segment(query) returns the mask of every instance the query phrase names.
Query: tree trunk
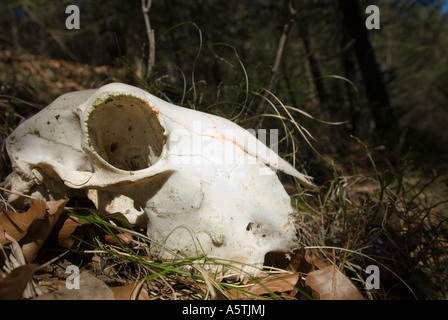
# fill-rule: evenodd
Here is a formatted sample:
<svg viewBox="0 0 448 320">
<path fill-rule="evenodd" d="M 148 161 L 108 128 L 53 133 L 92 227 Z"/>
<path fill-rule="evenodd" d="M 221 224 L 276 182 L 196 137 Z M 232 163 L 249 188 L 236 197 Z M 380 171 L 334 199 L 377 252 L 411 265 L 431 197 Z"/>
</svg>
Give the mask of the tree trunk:
<svg viewBox="0 0 448 320">
<path fill-rule="evenodd" d="M 344 81 L 344 97 L 347 109 L 349 110 L 350 116 L 350 121 L 351 125 L 350 130 L 351 134 L 358 135 L 360 113 L 358 108 L 359 98 L 354 92 L 352 84 L 347 81 Z M 356 65 L 354 56 L 350 46 L 346 45 L 351 42 L 348 42 L 345 34 L 343 34 L 341 38 L 341 60 L 344 72 L 344 77 L 350 81 L 354 81 L 355 75 Z"/>
<path fill-rule="evenodd" d="M 324 85 L 320 68 L 319 63 L 314 53 L 311 45 L 311 41 L 309 33 L 308 22 L 304 14 L 299 14 L 298 21 L 299 31 L 305 51 L 307 59 L 309 65 L 313 83 L 316 90 L 320 105 L 324 114 L 327 110 L 327 95 L 326 90 Z"/>
<path fill-rule="evenodd" d="M 380 136 L 384 136 L 391 132 L 396 126 L 397 121 L 390 104 L 389 97 L 378 66 L 374 52 L 370 42 L 367 29 L 357 0 L 339 0 L 339 9 L 342 14 L 343 26 L 350 40 L 354 39 L 354 50 L 365 87 L 366 94 L 368 102 L 375 124 L 377 132 Z"/>
</svg>

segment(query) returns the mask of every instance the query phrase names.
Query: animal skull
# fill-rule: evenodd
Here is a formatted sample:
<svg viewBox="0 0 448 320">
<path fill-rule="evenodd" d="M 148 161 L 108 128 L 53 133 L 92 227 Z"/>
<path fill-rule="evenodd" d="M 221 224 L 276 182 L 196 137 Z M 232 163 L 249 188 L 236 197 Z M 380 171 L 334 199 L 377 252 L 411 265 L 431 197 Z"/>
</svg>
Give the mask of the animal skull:
<svg viewBox="0 0 448 320">
<path fill-rule="evenodd" d="M 90 198 L 99 210 L 110 213 L 119 212 L 131 214 L 132 222 L 137 223 L 146 217 L 148 236 L 164 246 L 153 246 L 153 253 L 163 259 L 172 258 L 171 252 L 179 252 L 191 258 L 206 253 L 209 258 L 232 261 L 247 265 L 243 270 L 255 275 L 263 264 L 266 253 L 274 251 L 288 252 L 296 246 L 296 231 L 290 199 L 274 171 L 278 169 L 297 178 L 304 186 L 313 187 L 308 177 L 301 174 L 247 131 L 230 121 L 220 117 L 170 104 L 138 88 L 120 83 L 112 83 L 95 90 L 83 90 L 62 95 L 46 108 L 20 125 L 7 139 L 7 150 L 12 161 L 13 171 L 7 178 L 7 185 L 12 191 L 8 201 L 16 205 L 24 201 L 20 193 L 49 200 L 78 195 Z"/>
</svg>

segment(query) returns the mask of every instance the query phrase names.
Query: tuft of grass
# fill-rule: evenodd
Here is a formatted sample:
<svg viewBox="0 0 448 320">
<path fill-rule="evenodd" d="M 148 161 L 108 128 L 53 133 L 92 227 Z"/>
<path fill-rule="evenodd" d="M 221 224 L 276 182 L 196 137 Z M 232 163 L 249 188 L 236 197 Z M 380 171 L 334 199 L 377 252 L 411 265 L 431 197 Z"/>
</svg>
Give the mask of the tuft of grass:
<svg viewBox="0 0 448 320">
<path fill-rule="evenodd" d="M 76 250 L 79 254 L 95 256 L 100 256 L 108 261 L 104 266 L 109 274 L 113 268 L 114 277 L 120 278 L 123 283 L 150 283 L 156 281 L 168 282 L 176 284 L 172 288 L 174 296 L 178 299 L 230 299 L 237 298 L 236 292 L 243 294 L 246 298 L 276 300 L 280 299 L 278 295 L 267 288 L 265 295 L 255 294 L 244 289 L 244 283 L 258 280 L 245 273 L 244 268 L 256 268 L 246 264 L 241 267 L 234 261 L 211 259 L 203 255 L 195 257 L 186 257 L 172 251 L 173 259 L 169 261 L 159 261 L 152 256 L 150 251 L 151 246 L 163 246 L 139 232 L 135 231 L 122 214 L 118 214 L 102 217 L 93 210 L 80 208 L 68 208 L 68 214 L 84 224 L 82 234 L 72 236 L 79 241 L 80 250 Z M 184 282 L 188 282 L 190 288 L 188 297 L 181 291 L 177 291 L 177 287 L 182 287 Z M 132 235 L 132 241 L 125 244 L 118 235 L 121 233 L 127 233 Z M 113 239 L 114 244 L 105 241 L 101 234 L 109 235 L 109 239 Z M 271 272 L 264 270 L 270 274 L 277 274 L 279 270 Z M 85 267 L 88 268 L 92 262 L 88 262 Z"/>
<path fill-rule="evenodd" d="M 316 254 L 323 260 L 333 263 L 349 277 L 367 299 L 444 299 L 448 293 L 448 287 L 445 280 L 448 269 L 447 248 L 448 224 L 446 212 L 448 205 L 444 192 L 438 195 L 438 176 L 424 177 L 409 161 L 397 171 L 380 171 L 368 146 L 358 139 L 354 139 L 360 144 L 371 166 L 370 170 L 363 173 L 345 174 L 342 168 L 332 164 L 333 178 L 321 185 L 318 191 L 306 191 L 297 184 L 297 194 L 292 197 L 292 204 L 297 212 L 297 226 L 300 245 L 310 254 Z M 139 280 L 145 282 L 166 277 L 187 277 L 200 289 L 195 296 L 202 299 L 215 298 L 237 299 L 236 291 L 254 299 L 284 299 L 280 294 L 274 292 L 258 295 L 246 290 L 243 282 L 227 282 L 220 273 L 211 273 L 211 265 L 234 270 L 236 274 L 241 271 L 235 268 L 231 261 L 215 261 L 202 256 L 187 258 L 173 254 L 178 259 L 168 262 L 164 262 L 148 259 L 150 246 L 155 243 L 145 236 L 118 225 L 104 222 L 110 218 L 92 217 L 89 223 L 100 227 L 111 235 L 118 230 L 132 232 L 139 244 L 146 243 L 145 255 L 142 259 L 141 251 L 132 249 L 122 244 L 112 250 L 103 244 L 95 249 L 137 265 L 147 275 Z M 378 266 L 381 272 L 379 290 L 366 290 L 366 267 L 373 264 Z M 308 289 L 300 280 L 296 287 L 295 298 L 309 299 Z M 262 270 L 272 273 L 273 269 Z M 286 268 L 279 271 L 287 272 Z"/>
<path fill-rule="evenodd" d="M 354 138 L 364 150 L 371 167 L 369 171 L 352 175 L 344 174 L 340 167 L 332 166 L 334 178 L 321 186 L 317 194 L 313 197 L 301 190 L 293 203 L 298 211 L 300 241 L 303 247 L 320 251 L 324 258 L 330 261 L 334 259 L 336 264 L 349 275 L 365 296 L 371 299 L 444 299 L 448 292 L 446 277 L 448 273 L 448 247 L 447 243 L 448 227 L 448 201 L 444 193 L 437 189 L 439 185 L 437 172 L 428 177 L 412 166 L 412 162 L 406 161 L 399 170 L 379 170 L 369 149 L 361 140 Z M 380 290 L 366 290 L 365 281 L 368 276 L 365 271 L 366 267 L 373 264 L 379 266 L 381 285 Z"/>
</svg>

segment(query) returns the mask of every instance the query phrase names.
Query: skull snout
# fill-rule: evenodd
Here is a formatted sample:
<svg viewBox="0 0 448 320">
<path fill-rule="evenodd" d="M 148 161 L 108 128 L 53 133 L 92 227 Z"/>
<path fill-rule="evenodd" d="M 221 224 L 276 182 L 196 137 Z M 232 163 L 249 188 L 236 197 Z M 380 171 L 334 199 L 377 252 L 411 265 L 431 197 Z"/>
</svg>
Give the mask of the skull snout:
<svg viewBox="0 0 448 320">
<path fill-rule="evenodd" d="M 246 227 L 246 231 L 251 233 L 254 235 L 259 235 L 263 238 L 267 237 L 266 236 L 266 235 L 263 231 L 262 227 L 260 223 L 253 222 L 249 222 Z"/>
</svg>

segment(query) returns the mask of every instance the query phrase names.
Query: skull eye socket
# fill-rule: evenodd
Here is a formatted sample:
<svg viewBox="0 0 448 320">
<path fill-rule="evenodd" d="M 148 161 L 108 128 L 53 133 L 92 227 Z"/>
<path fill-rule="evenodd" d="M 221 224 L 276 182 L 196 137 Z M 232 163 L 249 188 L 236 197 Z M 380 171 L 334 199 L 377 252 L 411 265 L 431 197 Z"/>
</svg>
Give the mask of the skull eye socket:
<svg viewBox="0 0 448 320">
<path fill-rule="evenodd" d="M 147 102 L 137 98 L 128 96 L 116 96 L 106 100 L 95 108 L 90 115 L 88 121 L 88 133 L 89 143 L 102 159 L 112 166 L 127 171 L 133 171 L 145 169 L 156 163 L 162 152 L 165 143 L 164 128 L 160 123 L 156 111 Z"/>
</svg>

